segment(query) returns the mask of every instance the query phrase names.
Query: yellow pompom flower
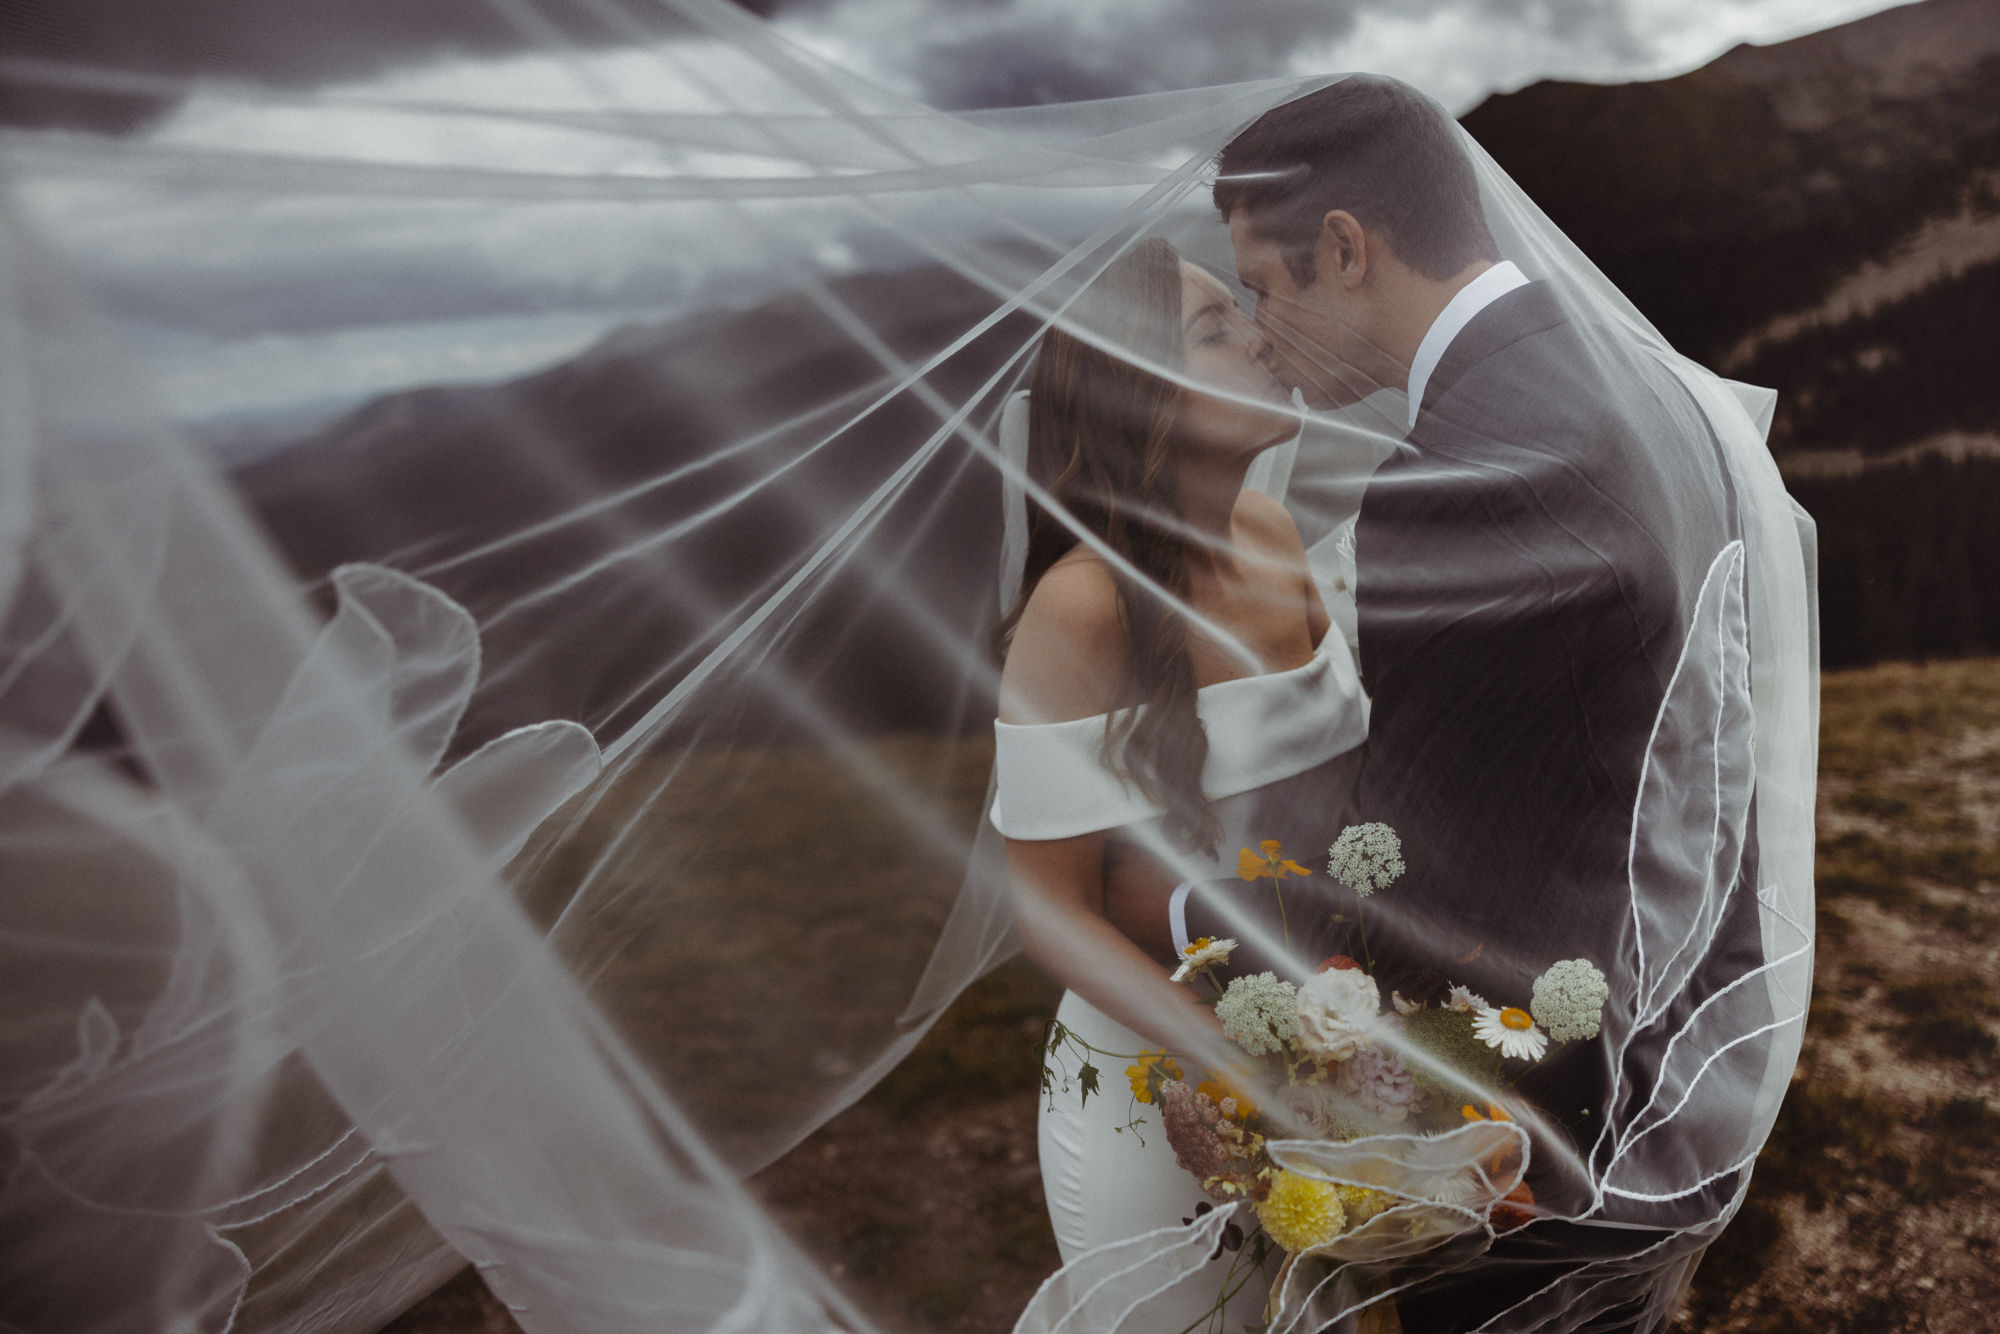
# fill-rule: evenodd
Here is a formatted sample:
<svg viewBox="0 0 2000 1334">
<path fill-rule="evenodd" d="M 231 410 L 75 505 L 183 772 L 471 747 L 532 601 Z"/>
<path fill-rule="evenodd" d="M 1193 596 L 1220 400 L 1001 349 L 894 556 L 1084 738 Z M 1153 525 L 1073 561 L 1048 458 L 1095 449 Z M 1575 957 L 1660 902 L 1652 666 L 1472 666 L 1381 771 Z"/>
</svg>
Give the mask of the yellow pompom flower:
<svg viewBox="0 0 2000 1334">
<path fill-rule="evenodd" d="M 1239 877 L 1250 882 L 1265 878 L 1280 880 L 1290 875 L 1309 876 L 1311 872 L 1296 862 L 1281 856 L 1281 843 L 1276 840 L 1265 840 L 1260 843 L 1261 855 L 1247 847 L 1241 849 L 1239 855 Z"/>
<path fill-rule="evenodd" d="M 1165 1079 L 1180 1080 L 1183 1076 L 1182 1068 L 1163 1050 L 1141 1050 L 1136 1064 L 1127 1067 L 1126 1072 L 1135 1100 L 1147 1104 L 1155 1103 L 1158 1085 Z"/>
<path fill-rule="evenodd" d="M 1358 1227 L 1396 1205 L 1396 1198 L 1382 1191 L 1356 1185 L 1341 1184 L 1335 1187 L 1349 1225 Z"/>
<path fill-rule="evenodd" d="M 1281 1169 L 1272 1180 L 1268 1195 L 1255 1206 L 1259 1220 L 1272 1240 L 1286 1251 L 1297 1254 L 1332 1241 L 1345 1228 L 1346 1216 L 1338 1188 L 1331 1184 Z"/>
</svg>

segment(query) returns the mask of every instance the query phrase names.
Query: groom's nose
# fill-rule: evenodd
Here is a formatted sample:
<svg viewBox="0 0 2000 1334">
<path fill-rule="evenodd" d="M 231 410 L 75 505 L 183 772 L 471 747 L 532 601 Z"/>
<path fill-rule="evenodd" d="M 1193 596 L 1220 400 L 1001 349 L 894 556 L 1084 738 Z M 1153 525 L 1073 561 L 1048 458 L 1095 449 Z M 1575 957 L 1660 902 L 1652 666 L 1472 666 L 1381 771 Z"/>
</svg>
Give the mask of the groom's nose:
<svg viewBox="0 0 2000 1334">
<path fill-rule="evenodd" d="M 1261 323 L 1249 322 L 1247 331 L 1248 349 L 1252 357 L 1273 375 L 1281 375 L 1280 361 L 1276 345 Z"/>
<path fill-rule="evenodd" d="M 1262 325 L 1253 316 L 1238 314 L 1237 321 L 1247 352 L 1254 359 L 1268 366 L 1273 355 L 1273 345 Z"/>
</svg>

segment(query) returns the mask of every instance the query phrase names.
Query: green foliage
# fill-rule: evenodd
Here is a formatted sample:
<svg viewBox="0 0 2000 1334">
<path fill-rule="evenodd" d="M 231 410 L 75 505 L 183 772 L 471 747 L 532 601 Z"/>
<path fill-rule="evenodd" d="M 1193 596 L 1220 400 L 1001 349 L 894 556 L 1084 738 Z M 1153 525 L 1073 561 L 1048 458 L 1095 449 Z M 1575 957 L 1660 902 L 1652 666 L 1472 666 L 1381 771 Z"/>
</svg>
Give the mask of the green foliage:
<svg viewBox="0 0 2000 1334">
<path fill-rule="evenodd" d="M 1463 1080 L 1451 1080 L 1413 1066 L 1413 1076 L 1420 1087 L 1448 1103 L 1462 1102 L 1498 1086 L 1502 1068 L 1501 1054 L 1475 1036 L 1472 1016 L 1433 1005 L 1405 1019 L 1404 1034 L 1414 1046 L 1463 1076 Z"/>
</svg>

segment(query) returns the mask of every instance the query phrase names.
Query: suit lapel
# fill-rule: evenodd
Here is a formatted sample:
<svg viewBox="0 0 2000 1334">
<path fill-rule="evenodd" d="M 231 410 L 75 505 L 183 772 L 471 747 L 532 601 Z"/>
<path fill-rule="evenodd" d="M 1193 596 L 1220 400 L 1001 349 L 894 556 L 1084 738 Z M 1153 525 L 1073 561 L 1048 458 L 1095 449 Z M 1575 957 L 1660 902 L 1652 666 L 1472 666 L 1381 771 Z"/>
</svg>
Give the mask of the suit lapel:
<svg viewBox="0 0 2000 1334">
<path fill-rule="evenodd" d="M 1419 436 L 1435 404 L 1473 367 L 1516 341 L 1562 324 L 1565 316 L 1546 283 L 1537 281 L 1504 293 L 1474 315 L 1451 342 L 1425 386 L 1423 401 L 1411 437 Z"/>
</svg>

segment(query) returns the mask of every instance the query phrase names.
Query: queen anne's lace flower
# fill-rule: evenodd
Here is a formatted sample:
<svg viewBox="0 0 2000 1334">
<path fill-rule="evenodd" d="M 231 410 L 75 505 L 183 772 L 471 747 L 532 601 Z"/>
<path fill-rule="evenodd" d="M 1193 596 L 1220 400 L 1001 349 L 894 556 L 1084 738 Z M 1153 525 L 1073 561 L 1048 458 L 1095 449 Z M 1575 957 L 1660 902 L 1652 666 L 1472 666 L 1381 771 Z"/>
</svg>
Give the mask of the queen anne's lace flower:
<svg viewBox="0 0 2000 1334">
<path fill-rule="evenodd" d="M 1182 963 L 1172 975 L 1171 980 L 1179 983 L 1199 970 L 1226 963 L 1231 954 L 1238 946 L 1237 940 L 1226 938 L 1218 940 L 1202 937 L 1191 943 L 1182 953 Z"/>
<path fill-rule="evenodd" d="M 1255 1206 L 1259 1219 L 1274 1242 L 1287 1251 L 1297 1254 L 1327 1243 L 1339 1235 L 1346 1223 L 1345 1212 L 1338 1189 L 1334 1185 L 1282 1169 L 1272 1180 L 1268 1195 Z"/>
<path fill-rule="evenodd" d="M 1330 849 L 1328 867 L 1329 873 L 1365 897 L 1378 890 L 1385 889 L 1404 873 L 1405 867 L 1399 837 L 1390 826 L 1376 821 L 1344 829 Z"/>
<path fill-rule="evenodd" d="M 1402 1123 L 1416 1108 L 1420 1095 L 1415 1079 L 1397 1054 L 1378 1046 L 1361 1047 L 1354 1056 L 1337 1066 L 1337 1083 L 1365 1112 L 1391 1123 Z"/>
<path fill-rule="evenodd" d="M 1301 1045 L 1321 1061 L 1345 1061 L 1376 1036 L 1381 1021 L 1379 988 L 1372 977 L 1356 969 L 1333 968 L 1316 974 L 1305 982 L 1297 995 L 1297 1030 Z"/>
<path fill-rule="evenodd" d="M 1530 1009 L 1534 1019 L 1558 1042 L 1595 1037 L 1600 1030 L 1603 1006 L 1610 994 L 1608 983 L 1601 971 L 1587 960 L 1579 958 L 1555 963 L 1533 983 Z"/>
<path fill-rule="evenodd" d="M 1215 1006 L 1215 1014 L 1226 1036 L 1253 1055 L 1277 1052 L 1299 1033 L 1300 1020 L 1297 1011 L 1297 991 L 1292 985 L 1279 979 L 1270 971 L 1233 979 Z"/>
<path fill-rule="evenodd" d="M 1538 1061 L 1547 1049 L 1547 1037 L 1536 1025 L 1528 1012 L 1515 1007 L 1496 1009 L 1489 1007 L 1475 1013 L 1474 1034 L 1489 1046 L 1500 1050 L 1503 1056 Z"/>
</svg>

